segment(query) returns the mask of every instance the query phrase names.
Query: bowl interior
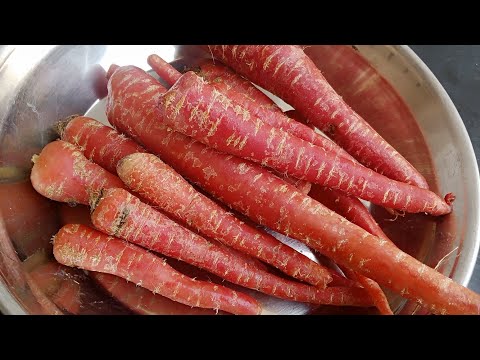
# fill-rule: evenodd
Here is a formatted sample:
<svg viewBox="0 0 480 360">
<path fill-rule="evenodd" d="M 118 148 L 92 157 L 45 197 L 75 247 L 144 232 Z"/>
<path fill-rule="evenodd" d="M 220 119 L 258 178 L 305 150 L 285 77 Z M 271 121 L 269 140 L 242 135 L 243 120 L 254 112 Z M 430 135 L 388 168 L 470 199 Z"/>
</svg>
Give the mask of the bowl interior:
<svg viewBox="0 0 480 360">
<path fill-rule="evenodd" d="M 57 311 L 115 314 L 130 313 L 127 309 L 114 300 L 84 273 L 73 269 L 43 266 L 51 257 L 51 238 L 62 224 L 59 204 L 45 199 L 34 191 L 28 179 L 32 156 L 55 137 L 51 127 L 56 121 L 74 113 L 87 114 L 106 123 L 103 98 L 106 94 L 105 71 L 112 62 L 121 65 L 133 64 L 147 70 L 146 56 L 155 52 L 168 61 L 182 57 L 175 65 L 191 64 L 199 50 L 190 46 L 75 46 L 3 48 L 0 52 L 0 120 L 0 271 L 2 275 L 0 286 L 0 311 L 7 313 L 53 313 Z M 387 234 L 405 251 L 464 285 L 468 284 L 478 252 L 479 200 L 478 170 L 470 141 L 458 113 L 443 89 L 431 73 L 409 48 L 400 46 L 310 46 L 305 50 L 332 85 L 356 111 L 363 115 L 378 132 L 401 152 L 427 179 L 432 189 L 442 195 L 452 191 L 457 196 L 453 214 L 440 218 L 417 215 L 393 216 L 380 207 L 370 206 L 371 212 Z M 271 313 L 343 313 L 346 309 L 318 308 L 277 300 L 255 293 Z M 70 282 L 80 295 L 80 304 L 59 306 L 54 296 L 65 281 Z M 388 293 L 392 307 L 398 313 L 422 312 L 417 307 L 398 296 Z M 172 260 L 172 264 L 185 272 L 212 279 L 209 275 Z M 293 240 L 292 244 L 316 259 L 308 249 Z"/>
</svg>

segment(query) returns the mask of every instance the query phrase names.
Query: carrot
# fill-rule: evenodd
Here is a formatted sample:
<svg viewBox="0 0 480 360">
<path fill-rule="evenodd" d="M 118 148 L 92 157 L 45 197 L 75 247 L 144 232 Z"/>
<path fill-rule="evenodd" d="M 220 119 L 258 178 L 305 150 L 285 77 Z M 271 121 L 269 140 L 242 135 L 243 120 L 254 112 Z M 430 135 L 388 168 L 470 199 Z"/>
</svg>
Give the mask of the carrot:
<svg viewBox="0 0 480 360">
<path fill-rule="evenodd" d="M 230 68 L 224 65 L 219 62 L 215 62 L 209 59 L 203 59 L 193 70 L 201 77 L 214 86 L 220 91 L 224 92 L 229 98 L 240 96 L 239 99 L 243 99 L 248 102 L 253 102 L 258 107 L 280 113 L 283 111 L 269 97 L 253 85 L 252 83 L 235 72 Z"/>
<path fill-rule="evenodd" d="M 196 190 L 176 172 L 154 155 L 137 153 L 128 156 L 118 163 L 117 169 L 119 176 L 126 185 L 173 218 L 191 226 L 199 233 L 214 239 L 245 253 L 264 261 L 291 276 L 317 286 L 324 287 L 332 280 L 328 270 L 266 233 L 247 225 L 225 210 L 220 206 Z"/>
<path fill-rule="evenodd" d="M 90 160 L 101 166 L 108 171 L 114 174 L 116 173 L 116 165 L 119 160 L 125 156 L 132 153 L 145 151 L 142 147 L 132 140 L 117 132 L 116 130 L 104 125 L 95 119 L 81 116 L 73 116 L 57 124 L 56 129 L 62 140 L 77 146 L 82 149 L 85 156 Z"/>
<path fill-rule="evenodd" d="M 367 208 L 359 200 L 354 197 L 346 195 L 334 190 L 314 185 L 309 194 L 310 197 L 318 201 L 323 205 L 342 216 L 351 222 L 363 228 L 371 234 L 386 240 L 389 240 L 383 231 L 373 218 Z M 382 290 L 377 283 L 370 279 L 354 272 L 349 269 L 344 267 L 342 269 L 350 279 L 357 281 L 368 291 L 381 314 L 388 315 L 393 314 L 389 306 L 388 300 Z"/>
<path fill-rule="evenodd" d="M 367 122 L 350 108 L 335 91 L 326 80 L 321 72 L 299 46 L 289 46 L 285 45 L 277 46 L 221 45 L 223 46 L 209 46 L 210 53 L 247 78 L 277 95 L 291 105 L 305 117 L 364 165 L 390 178 L 427 189 L 428 185 L 423 176 L 400 154 L 377 133 Z"/>
<path fill-rule="evenodd" d="M 178 272 L 168 265 L 165 260 L 137 246 L 104 234 L 86 226 L 78 224 L 70 224 L 61 228 L 54 238 L 54 255 L 57 261 L 67 266 L 76 267 L 90 271 L 95 271 L 115 275 L 132 282 L 149 290 L 175 301 L 191 306 L 223 310 L 235 314 L 259 314 L 261 309 L 256 300 L 244 294 L 233 291 L 223 286 L 217 285 L 202 281 L 196 281 Z"/>
<path fill-rule="evenodd" d="M 334 89 L 353 110 L 363 118 L 389 143 L 399 152 L 405 156 L 409 162 L 417 168 L 426 179 L 430 187 L 435 187 L 436 179 L 431 167 L 427 165 L 431 163 L 431 154 L 418 123 L 404 100 L 388 80 L 364 57 L 360 51 L 349 45 L 324 45 L 304 48 L 304 51 L 319 69 L 325 78 Z M 405 140 L 408 135 L 408 141 Z"/>
<path fill-rule="evenodd" d="M 390 179 L 358 164 L 343 160 L 320 147 L 315 146 L 284 131 L 273 127 L 259 119 L 250 116 L 248 111 L 237 107 L 227 98 L 206 83 L 193 72 L 187 72 L 160 99 L 158 104 L 159 114 L 167 125 L 180 132 L 218 150 L 257 162 L 300 179 L 336 189 L 386 207 L 414 213 L 425 212 L 434 215 L 443 215 L 451 212 L 451 206 L 431 191 Z"/>
<path fill-rule="evenodd" d="M 158 122 L 158 117 L 154 107 L 159 97 L 166 89 L 155 79 L 139 68 L 129 66 L 120 68 L 109 81 L 109 94 L 107 100 L 107 115 L 110 122 L 119 130 L 133 138 L 157 155 L 182 175 L 191 178 L 209 176 L 210 165 L 216 167 L 230 166 L 228 155 L 215 152 L 215 159 L 207 155 L 211 150 L 203 145 L 181 134 L 170 130 Z M 247 235 L 255 229 L 254 235 L 253 245 L 256 241 L 260 247 L 256 253 L 261 255 L 263 260 L 268 262 L 272 265 L 278 258 L 279 266 L 285 268 L 289 258 L 295 259 L 294 267 L 300 269 L 296 276 L 312 273 L 312 268 L 318 268 L 318 265 L 306 257 L 297 255 L 294 250 L 282 245 L 279 241 L 256 229 L 251 227 L 251 229 L 245 228 Z M 184 156 L 193 161 L 192 166 L 183 167 L 181 160 Z M 308 281 L 308 276 L 303 279 L 310 283 L 324 283 L 321 279 L 314 280 L 314 276 Z M 236 186 L 233 178 L 226 178 L 224 182 Z M 235 168 L 231 166 L 230 171 L 234 174 Z M 205 156 L 209 157 L 207 161 L 202 160 Z M 135 81 L 128 81 L 124 79 L 135 79 Z M 276 256 L 271 255 L 278 252 Z M 250 251 L 250 255 L 255 256 Z"/>
<path fill-rule="evenodd" d="M 239 112 L 247 110 L 251 116 L 259 118 L 264 122 L 276 128 L 281 129 L 297 137 L 342 157 L 354 160 L 348 153 L 329 139 L 318 134 L 307 126 L 298 122 L 293 120 L 284 114 L 278 106 L 262 92 L 251 83 L 238 75 L 228 68 L 219 64 L 214 64 L 210 61 L 201 63 L 198 73 L 204 80 L 231 100 L 237 106 L 236 108 Z M 156 55 L 150 55 L 148 59 L 150 65 L 159 76 L 168 82 L 171 87 L 182 75 L 175 68 Z"/>
<path fill-rule="evenodd" d="M 45 146 L 39 155 L 35 155 L 33 159 L 34 163 L 30 178 L 33 186 L 37 192 L 46 197 L 53 200 L 75 204 L 81 204 L 88 205 L 90 194 L 99 192 L 102 188 L 111 187 L 125 187 L 120 179 L 114 175 L 108 172 L 98 165 L 91 162 L 87 159 L 78 148 L 71 144 L 61 140 L 50 142 Z"/>
<path fill-rule="evenodd" d="M 212 151 L 201 158 L 216 172 L 216 176 L 208 178 L 196 175 L 194 171 L 187 172 L 193 161 L 187 158 L 181 158 L 179 165 L 190 178 L 194 178 L 203 188 L 222 201 L 259 223 L 305 243 L 342 266 L 347 267 L 410 299 L 414 300 L 429 307 L 433 313 L 480 313 L 480 299 L 478 295 L 467 289 L 403 252 L 388 241 L 374 236 L 335 213 L 327 209 L 319 203 L 297 191 L 293 186 L 286 184 L 265 170 L 234 157 L 230 158 L 231 166 L 213 167 L 214 162 L 208 162 L 209 157 L 214 158 L 218 153 Z M 224 186 L 226 179 L 235 178 L 237 186 L 228 189 Z M 233 175 L 229 169 L 236 165 L 237 169 Z"/>
<path fill-rule="evenodd" d="M 155 294 L 145 289 L 114 275 L 96 272 L 90 272 L 89 275 L 116 299 L 128 308 L 136 313 L 144 315 L 216 315 L 215 311 L 209 309 L 195 308 L 190 307 L 157 294 Z"/>
<path fill-rule="evenodd" d="M 157 55 L 153 54 L 147 57 L 147 62 L 157 74 L 171 86 L 181 77 L 181 73 L 179 72 L 172 66 L 160 57 Z"/>
<path fill-rule="evenodd" d="M 259 223 L 304 242 L 337 262 L 408 298 L 428 305 L 434 313 L 479 313 L 479 300 L 477 295 L 401 251 L 386 240 L 370 235 L 364 230 L 325 208 L 314 200 L 296 191 L 296 189 L 257 164 L 207 148 L 202 144 L 168 129 L 152 108 L 165 89 L 153 78 L 140 69 L 131 66 L 120 68 L 111 78 L 108 85 L 107 113 L 109 121 L 122 131 L 137 139 L 149 149 L 160 156 L 182 175 L 191 180 L 221 201 Z M 130 84 L 125 79 L 135 79 Z M 204 176 L 208 173 L 215 176 Z"/>
<path fill-rule="evenodd" d="M 283 279 L 260 269 L 226 251 L 224 247 L 219 247 L 170 220 L 164 215 L 145 204 L 125 190 L 121 189 L 108 189 L 98 201 L 92 216 L 92 221 L 97 229 L 154 251 L 199 267 L 235 284 L 285 299 L 316 304 L 330 304 L 350 306 L 368 306 L 372 304 L 362 289 L 354 288 L 328 288 L 324 290 Z M 144 184 L 141 188 L 148 189 Z"/>
<path fill-rule="evenodd" d="M 109 68 L 107 72 L 105 77 L 108 79 L 112 76 L 115 71 L 121 67 L 115 64 L 112 64 Z"/>
<path fill-rule="evenodd" d="M 344 217 L 351 222 L 361 227 L 370 233 L 383 239 L 389 240 L 387 235 L 383 231 L 377 223 L 363 203 L 355 197 L 346 195 L 338 191 L 320 186 L 316 185 L 313 185 L 308 195 L 328 208 Z"/>
<path fill-rule="evenodd" d="M 256 103 L 259 102 L 265 105 L 274 112 L 278 113 L 283 116 L 281 110 L 264 94 L 249 82 L 240 78 L 236 82 L 237 75 L 223 66 L 223 67 L 213 65 L 211 68 L 218 75 L 222 74 L 230 79 L 232 83 L 228 84 L 218 81 L 219 77 L 215 77 L 211 82 L 214 87 L 218 90 L 229 96 L 234 96 L 239 98 L 238 104 L 242 105 L 243 102 L 248 102 L 246 103 L 256 110 L 257 106 Z M 172 66 L 157 55 L 153 54 L 148 57 L 147 62 L 159 76 L 171 86 L 181 77 L 181 73 Z M 305 181 L 295 179 L 283 174 L 276 172 L 275 174 L 290 183 L 295 185 L 301 192 L 308 193 L 312 185 Z M 239 92 L 230 88 L 232 86 L 243 90 Z M 199 70 L 201 74 L 204 74 L 203 70 Z M 205 73 L 210 75 L 212 77 L 211 73 Z M 332 141 L 331 143 L 336 146 Z M 208 67 L 208 63 L 205 65 Z M 249 87 L 246 83 L 250 85 Z"/>
</svg>

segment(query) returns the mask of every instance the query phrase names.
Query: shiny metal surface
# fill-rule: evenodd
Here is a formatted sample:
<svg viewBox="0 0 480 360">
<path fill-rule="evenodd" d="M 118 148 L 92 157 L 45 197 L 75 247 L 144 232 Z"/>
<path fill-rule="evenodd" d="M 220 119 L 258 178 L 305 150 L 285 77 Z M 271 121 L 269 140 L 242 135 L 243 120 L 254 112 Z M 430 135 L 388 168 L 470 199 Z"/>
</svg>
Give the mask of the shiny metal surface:
<svg viewBox="0 0 480 360">
<path fill-rule="evenodd" d="M 158 53 L 168 61 L 195 50 L 191 47 L 166 46 L 0 46 L 0 167 L 7 167 L 19 170 L 15 174 L 27 174 L 31 166 L 30 157 L 39 151 L 41 147 L 54 138 L 51 127 L 54 122 L 73 113 L 88 113 L 101 120 L 102 114 L 102 102 L 92 105 L 105 96 L 105 71 L 112 62 L 122 65 L 132 64 L 147 69 L 146 57 L 153 52 Z M 431 163 L 424 164 L 435 177 L 439 193 L 454 192 L 457 196 L 454 210 L 456 214 L 443 221 L 418 223 L 427 230 L 419 241 L 423 244 L 417 255 L 428 263 L 434 264 L 453 249 L 453 255 L 445 259 L 440 270 L 466 286 L 473 270 L 479 247 L 480 201 L 478 170 L 472 147 L 464 126 L 453 104 L 441 86 L 428 69 L 407 46 L 358 46 L 360 51 L 394 86 L 407 103 L 414 115 L 431 155 Z M 26 277 L 22 261 L 41 247 L 49 251 L 49 238 L 58 226 L 55 209 L 51 208 L 51 216 L 42 218 L 37 225 L 38 235 L 31 246 L 25 246 L 25 238 L 12 236 L 12 231 L 8 232 L 0 210 L 0 311 L 8 314 L 47 313 L 36 295 L 32 294 L 31 283 Z M 310 311 L 308 306 L 280 301 L 264 296 L 260 299 L 267 307 L 269 313 L 301 314 Z M 398 312 L 405 303 L 397 297 L 392 296 L 392 303 Z M 0 177 L 1 182 L 8 183 L 11 179 Z M 3 218 L 11 222 L 12 218 L 3 214 Z M 397 141 L 406 141 L 407 135 Z M 410 149 L 413 157 L 416 149 Z"/>
</svg>

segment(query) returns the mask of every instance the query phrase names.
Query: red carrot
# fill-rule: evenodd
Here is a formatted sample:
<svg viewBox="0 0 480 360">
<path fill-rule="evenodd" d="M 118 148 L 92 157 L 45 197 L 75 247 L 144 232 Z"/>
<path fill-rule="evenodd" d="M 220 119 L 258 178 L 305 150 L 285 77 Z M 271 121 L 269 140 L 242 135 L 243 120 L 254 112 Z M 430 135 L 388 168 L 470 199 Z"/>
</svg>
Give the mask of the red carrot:
<svg viewBox="0 0 480 360">
<path fill-rule="evenodd" d="M 105 125 L 94 119 L 81 116 L 73 116 L 57 124 L 57 131 L 63 140 L 77 146 L 83 150 L 85 157 L 112 173 L 116 174 L 116 164 L 123 157 L 132 153 L 145 151 L 142 147 L 132 140 L 119 133 L 115 130 Z"/>
<path fill-rule="evenodd" d="M 108 172 L 98 165 L 91 162 L 73 145 L 61 140 L 50 142 L 44 147 L 39 155 L 34 155 L 33 159 L 34 163 L 30 178 L 33 186 L 37 192 L 50 199 L 62 202 L 75 203 L 88 205 L 89 197 L 91 193 L 98 193 L 101 189 L 109 187 L 125 187 L 120 179 L 114 175 Z"/>
<path fill-rule="evenodd" d="M 277 95 L 291 105 L 305 117 L 364 165 L 395 180 L 408 183 L 423 188 L 428 188 L 426 181 L 422 175 L 400 154 L 377 133 L 369 124 L 349 107 L 328 83 L 320 71 L 300 47 L 283 45 L 277 46 L 221 45 L 223 46 L 209 46 L 210 53 L 247 78 Z"/>
<path fill-rule="evenodd" d="M 157 55 L 153 54 L 147 57 L 147 62 L 157 74 L 171 86 L 181 77 L 181 73 L 179 72 L 172 66 L 160 57 Z"/>
<path fill-rule="evenodd" d="M 165 89 L 153 78 L 140 69 L 133 67 L 123 67 L 116 72 L 109 81 L 109 93 L 107 101 L 107 114 L 110 122 L 122 131 L 136 138 L 152 151 L 158 154 L 181 174 L 193 181 L 214 196 L 259 223 L 305 242 L 333 259 L 338 263 L 343 264 L 408 298 L 419 301 L 429 306 L 432 311 L 439 313 L 479 313 L 479 301 L 477 295 L 402 252 L 388 242 L 373 236 L 328 210 L 312 199 L 295 191 L 295 188 L 281 180 L 262 167 L 239 158 L 220 153 L 167 128 L 152 108 Z M 205 176 L 204 168 L 215 172 L 215 176 Z M 130 84 L 125 79 L 135 79 Z"/>
<path fill-rule="evenodd" d="M 356 113 L 362 117 L 388 142 L 399 152 L 404 155 L 411 164 L 418 168 L 431 187 L 435 182 L 435 176 L 432 172 L 432 168 L 426 164 L 431 164 L 431 154 L 418 123 L 405 102 L 391 83 L 356 49 L 350 45 L 326 45 L 308 47 L 303 50 L 320 70 L 325 78 L 342 98 Z"/>
<path fill-rule="evenodd" d="M 193 70 L 200 76 L 217 88 L 220 91 L 224 92 L 228 97 L 241 95 L 244 99 L 244 101 L 254 102 L 256 106 L 276 112 L 281 113 L 282 111 L 269 97 L 253 85 L 252 83 L 235 72 L 230 68 L 220 63 L 207 59 L 203 59 Z"/>
<path fill-rule="evenodd" d="M 386 240 L 390 240 L 373 218 L 367 208 L 356 198 L 338 192 L 334 190 L 314 185 L 309 194 L 310 197 L 318 201 L 323 205 L 342 216 L 351 222 L 363 228 L 371 234 Z M 376 306 L 382 314 L 388 315 L 393 314 L 384 293 L 377 283 L 366 277 L 349 270 L 348 268 L 342 268 L 349 278 L 359 282 L 371 295 Z"/>
<path fill-rule="evenodd" d="M 363 289 L 353 288 L 328 288 L 323 290 L 307 285 L 290 281 L 261 270 L 229 252 L 175 223 L 164 215 L 145 204 L 125 190 L 121 189 L 110 189 L 100 198 L 92 215 L 92 221 L 96 228 L 106 233 L 201 268 L 233 283 L 284 299 L 317 304 L 330 304 L 350 306 L 369 306 L 373 303 L 366 300 L 367 296 Z M 142 184 L 142 188 L 147 192 L 149 188 L 146 184 Z"/>
<path fill-rule="evenodd" d="M 106 78 L 109 79 L 118 68 L 119 68 L 121 67 L 115 64 L 112 64 L 109 68 L 106 74 Z"/>
<path fill-rule="evenodd" d="M 116 299 L 125 306 L 136 313 L 144 315 L 216 315 L 215 311 L 209 309 L 195 308 L 173 301 L 163 296 L 153 293 L 142 287 L 137 286 L 133 283 L 111 274 L 95 272 L 90 272 L 89 275 L 112 295 Z"/>
<path fill-rule="evenodd" d="M 206 178 L 191 169 L 192 161 L 199 158 L 178 157 L 177 168 L 182 170 L 185 175 L 197 182 L 214 196 L 259 223 L 303 242 L 330 258 L 343 267 L 347 267 L 410 299 L 414 300 L 429 307 L 432 312 L 458 314 L 465 313 L 480 313 L 480 296 L 467 289 L 403 252 L 387 240 L 376 237 L 331 211 L 312 199 L 296 191 L 294 187 L 286 184 L 265 170 L 234 157 L 229 158 L 230 165 L 215 166 L 215 158 L 220 154 L 212 150 L 203 152 L 201 161 L 208 164 L 216 173 L 215 177 Z M 224 186 L 227 180 L 235 178 L 237 187 L 228 189 Z M 235 166 L 237 170 L 232 174 L 230 169 Z"/>
<path fill-rule="evenodd" d="M 206 63 L 207 73 L 200 69 L 200 73 L 206 76 L 213 77 L 212 70 L 215 75 L 221 74 L 228 78 L 230 83 L 219 81 L 219 77 L 215 77 L 211 82 L 216 89 L 228 96 L 238 98 L 236 102 L 241 105 L 245 102 L 251 107 L 255 109 L 258 107 L 257 103 L 261 103 L 273 112 L 277 113 L 281 117 L 285 117 L 280 109 L 268 97 L 246 80 L 239 77 L 233 72 L 224 66 L 217 66 Z M 157 55 L 153 54 L 148 57 L 147 62 L 159 76 L 171 86 L 183 75 L 171 65 Z M 305 181 L 295 179 L 283 174 L 276 172 L 275 174 L 290 183 L 295 185 L 301 192 L 308 193 L 312 185 Z M 242 89 L 238 92 L 231 88 Z M 271 120 L 275 122 L 275 117 Z M 283 125 L 289 127 L 290 124 Z M 338 148 L 332 141 L 331 143 Z M 291 122 L 287 117 L 287 121 Z"/>
<path fill-rule="evenodd" d="M 311 190 L 308 195 L 330 209 L 336 212 L 351 222 L 361 227 L 370 233 L 383 239 L 389 240 L 387 235 L 383 231 L 377 223 L 363 203 L 355 197 L 346 195 L 340 192 L 331 189 L 316 185 L 313 185 Z"/>
<path fill-rule="evenodd" d="M 253 255 L 261 254 L 260 258 L 280 267 L 293 276 L 311 283 L 324 286 L 331 279 L 327 270 L 289 247 L 282 244 L 272 237 L 256 229 L 253 229 L 242 223 L 232 215 L 214 204 L 213 212 L 223 212 L 230 224 L 234 224 L 236 228 L 227 230 L 226 226 L 222 226 L 222 235 L 210 231 L 205 234 L 215 238 L 227 239 L 226 243 L 234 241 L 238 244 L 237 248 Z M 115 130 L 108 127 L 95 120 L 82 117 L 78 117 L 59 125 L 63 137 L 80 145 L 85 154 L 89 154 L 98 164 L 105 166 L 106 157 L 100 154 L 110 154 L 108 163 L 110 167 L 115 166 L 120 158 L 132 153 L 139 148 L 143 151 L 134 141 L 126 138 Z M 171 191 L 171 184 L 166 184 L 165 190 L 168 195 Z M 178 179 L 190 187 L 179 175 Z M 208 203 L 212 201 L 203 197 Z M 97 144 L 101 144 L 99 152 Z M 310 190 L 304 187 L 302 191 Z M 237 257 L 242 255 L 236 253 Z M 253 259 L 249 261 L 254 264 Z M 154 157 L 159 162 L 160 160 Z"/>
<path fill-rule="evenodd" d="M 214 88 L 219 91 L 231 100 L 234 104 L 236 111 L 240 113 L 245 111 L 249 112 L 245 116 L 252 116 L 260 119 L 273 127 L 284 130 L 290 134 L 323 148 L 339 156 L 354 160 L 348 153 L 329 139 L 318 134 L 307 126 L 291 119 L 282 112 L 274 102 L 247 80 L 242 78 L 231 70 L 224 66 L 210 62 L 203 62 L 198 74 Z M 150 55 L 148 59 L 150 65 L 157 73 L 161 77 L 171 86 L 181 77 L 181 74 L 172 66 L 156 55 Z"/>
<path fill-rule="evenodd" d="M 234 291 L 222 286 L 192 279 L 178 272 L 168 265 L 165 260 L 137 246 L 107 235 L 83 225 L 71 224 L 61 228 L 54 238 L 54 255 L 57 261 L 68 266 L 115 275 L 132 282 L 149 290 L 175 301 L 191 306 L 223 310 L 235 314 L 259 314 L 261 309 L 257 302 L 249 296 Z"/>
<path fill-rule="evenodd" d="M 181 157 L 186 156 L 194 161 L 194 165 L 189 169 L 201 176 L 209 176 L 209 164 L 201 161 L 204 151 L 210 151 L 205 146 L 181 134 L 171 131 L 157 121 L 158 118 L 154 108 L 160 95 L 166 90 L 158 81 L 139 68 L 130 66 L 121 68 L 111 79 L 109 83 L 109 95 L 107 99 L 107 114 L 110 122 L 118 129 L 144 145 L 151 151 L 157 154 L 171 166 L 178 170 L 176 166 Z M 262 249 L 263 259 L 271 263 L 277 258 L 281 264 L 287 264 L 289 258 L 296 258 L 295 268 L 301 269 L 296 276 L 304 273 L 309 274 L 312 267 L 319 266 L 304 256 L 295 255 L 295 251 L 283 245 L 275 239 L 256 229 L 254 237 Z M 213 166 L 229 166 L 227 154 L 219 154 L 214 161 Z M 309 283 L 323 282 L 313 276 Z M 277 256 L 265 256 L 277 252 L 276 248 L 280 249 Z M 135 79 L 132 81 L 125 81 L 125 79 Z M 249 229 L 245 234 L 252 233 Z M 234 168 L 231 169 L 233 175 Z"/>
<path fill-rule="evenodd" d="M 343 191 L 382 206 L 413 213 L 424 212 L 434 215 L 442 215 L 451 212 L 451 207 L 433 192 L 390 179 L 358 164 L 345 161 L 322 148 L 315 146 L 284 131 L 275 128 L 257 118 L 251 117 L 247 111 L 242 112 L 227 98 L 206 83 L 193 72 L 187 72 L 160 99 L 158 106 L 159 114 L 167 125 L 180 132 L 218 150 L 260 163 L 297 178 Z"/>
<path fill-rule="evenodd" d="M 337 190 L 331 189 L 317 185 L 312 185 L 309 196 L 344 217 L 348 220 L 366 230 L 372 234 L 381 238 L 389 240 L 368 210 L 356 197 L 345 194 Z M 342 268 L 343 272 L 351 279 L 361 284 L 367 291 L 370 295 L 380 313 L 384 315 L 394 315 L 390 308 L 388 300 L 379 285 L 374 281 L 347 268 Z M 300 114 L 294 110 L 286 111 L 286 114 L 293 119 L 307 125 L 308 121 Z"/>
<path fill-rule="evenodd" d="M 293 277 L 324 288 L 332 280 L 328 270 L 266 233 L 247 225 L 225 210 L 220 206 L 196 190 L 176 172 L 154 155 L 137 153 L 127 156 L 117 165 L 117 170 L 120 177 L 126 185 L 173 218 L 187 224 L 195 229 L 199 233 L 214 239 L 245 253 L 264 261 Z"/>
<path fill-rule="evenodd" d="M 356 272 L 345 267 L 342 267 L 342 271 L 351 279 L 358 282 L 367 291 L 379 312 L 380 314 L 385 315 L 394 315 L 391 309 L 387 298 L 385 294 L 379 285 L 374 281 L 367 277 L 357 273 Z"/>
</svg>

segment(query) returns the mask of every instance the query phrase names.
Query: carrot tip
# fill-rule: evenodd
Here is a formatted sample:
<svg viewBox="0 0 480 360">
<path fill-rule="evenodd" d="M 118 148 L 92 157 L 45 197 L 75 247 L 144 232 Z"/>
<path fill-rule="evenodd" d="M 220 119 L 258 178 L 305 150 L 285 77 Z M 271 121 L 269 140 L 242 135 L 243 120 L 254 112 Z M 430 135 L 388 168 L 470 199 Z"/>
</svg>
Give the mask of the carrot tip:
<svg viewBox="0 0 480 360">
<path fill-rule="evenodd" d="M 78 114 L 75 114 L 71 115 L 62 120 L 60 120 L 53 125 L 53 128 L 56 133 L 60 136 L 60 139 L 62 137 L 65 129 L 70 121 L 80 116 L 82 116 Z"/>
<path fill-rule="evenodd" d="M 38 154 L 34 154 L 31 159 L 32 163 L 33 163 L 35 164 L 39 156 Z"/>
<path fill-rule="evenodd" d="M 446 194 L 444 199 L 447 204 L 450 205 L 453 203 L 456 198 L 456 197 L 453 193 L 449 193 L 447 194 Z"/>
<path fill-rule="evenodd" d="M 107 72 L 106 76 L 107 80 L 110 79 L 110 78 L 117 69 L 121 67 L 120 66 L 115 64 L 111 64 Z"/>
</svg>

